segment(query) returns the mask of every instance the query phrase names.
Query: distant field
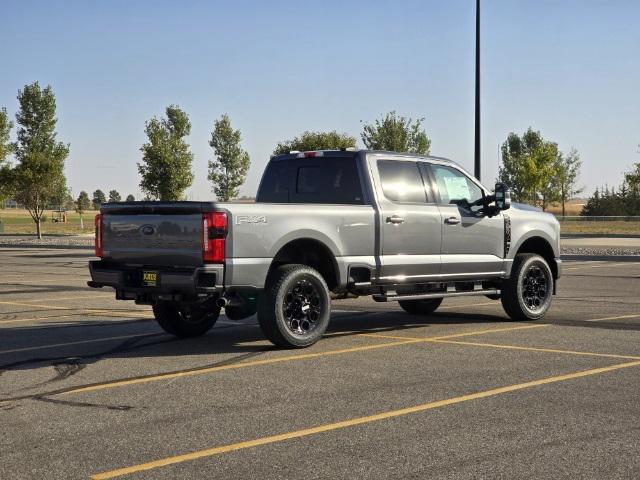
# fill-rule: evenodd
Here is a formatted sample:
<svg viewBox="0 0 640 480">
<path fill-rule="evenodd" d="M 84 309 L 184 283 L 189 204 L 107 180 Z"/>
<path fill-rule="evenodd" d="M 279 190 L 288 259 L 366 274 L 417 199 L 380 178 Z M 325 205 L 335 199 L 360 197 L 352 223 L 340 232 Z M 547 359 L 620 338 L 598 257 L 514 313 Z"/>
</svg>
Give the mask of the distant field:
<svg viewBox="0 0 640 480">
<path fill-rule="evenodd" d="M 80 215 L 74 212 L 68 212 L 68 223 L 62 223 L 54 222 L 51 220 L 57 216 L 48 209 L 45 213 L 47 220 L 42 223 L 42 230 L 44 234 L 71 234 L 75 235 L 85 233 L 91 233 L 93 230 L 93 221 L 96 211 L 89 211 L 84 214 L 84 230 L 81 229 L 80 222 Z M 0 209 L 0 221 L 4 227 L 4 233 L 15 234 L 36 234 L 36 226 L 28 212 L 23 209 Z"/>
<path fill-rule="evenodd" d="M 561 226 L 563 233 L 617 234 L 623 234 L 640 235 L 640 222 L 609 221 L 562 221 Z M 47 221 L 42 224 L 43 234 L 68 234 L 73 235 L 93 233 L 93 221 L 96 211 L 89 211 L 84 214 L 84 231 L 80 227 L 80 216 L 76 213 L 69 213 L 69 223 L 58 223 L 50 221 L 54 216 L 47 210 Z M 0 209 L 0 221 L 4 226 L 4 233 L 23 234 L 35 234 L 36 229 L 34 223 L 26 210 Z M 577 206 L 573 203 L 573 211 L 567 208 L 567 215 L 576 215 Z"/>
<path fill-rule="evenodd" d="M 586 201 L 582 199 L 577 199 L 569 201 L 565 205 L 565 215 L 570 216 L 576 216 L 580 214 L 584 205 Z M 556 215 L 562 215 L 562 208 L 561 204 L 551 204 L 546 210 L 547 212 L 552 213 Z"/>
<path fill-rule="evenodd" d="M 576 233 L 599 234 L 619 234 L 636 235 L 640 236 L 640 222 L 636 221 L 561 221 L 561 233 Z"/>
</svg>

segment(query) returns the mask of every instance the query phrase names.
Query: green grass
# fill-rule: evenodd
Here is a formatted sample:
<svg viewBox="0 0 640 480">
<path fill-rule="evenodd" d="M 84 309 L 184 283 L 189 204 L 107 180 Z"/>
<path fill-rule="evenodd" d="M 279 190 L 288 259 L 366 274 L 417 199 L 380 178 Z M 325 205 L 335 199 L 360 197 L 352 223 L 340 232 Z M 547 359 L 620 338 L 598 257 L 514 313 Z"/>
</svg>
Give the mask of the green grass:
<svg viewBox="0 0 640 480">
<path fill-rule="evenodd" d="M 561 221 L 561 229 L 562 233 L 614 234 L 640 235 L 640 222 L 612 221 L 581 221 Z M 80 214 L 69 212 L 68 216 L 69 222 L 65 223 L 50 222 L 53 217 L 52 212 L 46 211 L 47 221 L 42 224 L 43 234 L 68 234 L 73 235 L 93 233 L 93 221 L 96 211 L 89 211 L 84 214 L 84 231 L 80 227 Z M 4 234 L 35 234 L 36 226 L 26 210 L 18 210 L 6 209 L 0 211 L 0 221 L 4 224 Z"/>
<path fill-rule="evenodd" d="M 96 211 L 88 211 L 83 215 L 84 225 L 84 231 L 80 226 L 80 215 L 75 212 L 68 212 L 68 223 L 52 222 L 52 218 L 56 218 L 56 214 L 48 210 L 45 211 L 46 221 L 41 224 L 42 228 L 43 234 L 65 234 L 69 235 L 90 234 L 93 232 L 93 221 Z M 36 234 L 36 226 L 28 212 L 21 209 L 0 209 L 0 221 L 4 228 L 3 234 Z"/>
<path fill-rule="evenodd" d="M 636 235 L 640 236 L 640 221 L 560 221 L 561 233 L 586 234 L 600 234 L 604 235 L 611 234 L 619 234 Z"/>
</svg>

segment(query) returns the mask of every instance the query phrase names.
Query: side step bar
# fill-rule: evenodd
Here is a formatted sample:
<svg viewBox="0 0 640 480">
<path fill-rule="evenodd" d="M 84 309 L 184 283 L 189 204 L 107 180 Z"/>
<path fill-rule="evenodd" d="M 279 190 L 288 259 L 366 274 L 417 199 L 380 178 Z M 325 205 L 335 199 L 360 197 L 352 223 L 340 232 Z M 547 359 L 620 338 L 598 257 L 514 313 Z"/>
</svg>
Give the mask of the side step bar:
<svg viewBox="0 0 640 480">
<path fill-rule="evenodd" d="M 482 290 L 459 291 L 447 292 L 446 291 L 411 295 L 381 294 L 373 295 L 374 302 L 384 302 L 406 300 L 416 300 L 455 297 L 485 295 L 500 295 L 501 291 L 498 289 L 486 289 Z"/>
</svg>

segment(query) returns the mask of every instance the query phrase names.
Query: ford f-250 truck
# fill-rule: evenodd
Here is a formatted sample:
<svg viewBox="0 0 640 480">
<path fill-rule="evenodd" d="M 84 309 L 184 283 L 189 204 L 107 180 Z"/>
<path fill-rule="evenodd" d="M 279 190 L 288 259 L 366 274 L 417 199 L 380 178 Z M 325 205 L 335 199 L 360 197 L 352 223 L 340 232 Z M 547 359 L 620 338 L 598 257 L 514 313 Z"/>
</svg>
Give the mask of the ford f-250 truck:
<svg viewBox="0 0 640 480">
<path fill-rule="evenodd" d="M 117 299 L 152 305 L 156 320 L 165 331 L 181 337 L 202 335 L 214 325 L 223 307 L 229 319 L 241 319 L 256 314 L 263 333 L 271 342 L 284 348 L 305 347 L 315 343 L 324 333 L 330 320 L 332 295 L 371 295 L 378 302 L 396 301 L 409 314 L 430 315 L 446 297 L 482 295 L 501 300 L 507 314 L 514 320 L 540 319 L 548 309 L 561 273 L 559 224 L 553 216 L 524 205 L 511 204 L 507 186 L 497 183 L 493 193 L 454 162 L 447 159 L 379 151 L 298 151 L 272 157 L 263 175 L 255 203 L 179 202 L 128 202 L 103 204 L 96 218 L 96 254 L 100 260 L 90 262 L 91 287 L 114 287 Z"/>
</svg>

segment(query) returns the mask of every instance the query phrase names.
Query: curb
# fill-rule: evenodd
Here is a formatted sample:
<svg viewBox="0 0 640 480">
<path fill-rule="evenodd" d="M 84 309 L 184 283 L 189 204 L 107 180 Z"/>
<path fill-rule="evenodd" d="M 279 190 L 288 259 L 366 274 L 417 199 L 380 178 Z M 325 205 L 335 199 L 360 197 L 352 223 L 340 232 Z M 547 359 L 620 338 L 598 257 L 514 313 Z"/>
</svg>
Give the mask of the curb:
<svg viewBox="0 0 640 480">
<path fill-rule="evenodd" d="M 576 254 L 561 254 L 561 260 L 566 261 L 608 261 L 631 262 L 640 262 L 640 255 L 598 255 Z"/>
</svg>

